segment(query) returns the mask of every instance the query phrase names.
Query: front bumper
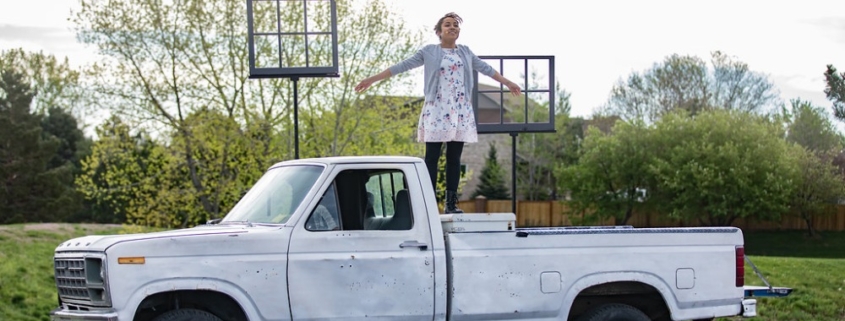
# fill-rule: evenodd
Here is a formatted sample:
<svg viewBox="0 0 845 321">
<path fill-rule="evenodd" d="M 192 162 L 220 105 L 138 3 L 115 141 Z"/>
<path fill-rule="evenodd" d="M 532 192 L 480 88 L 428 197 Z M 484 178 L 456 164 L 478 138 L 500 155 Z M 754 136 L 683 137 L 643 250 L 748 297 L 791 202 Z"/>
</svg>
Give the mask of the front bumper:
<svg viewBox="0 0 845 321">
<path fill-rule="evenodd" d="M 50 320 L 53 321 L 118 321 L 118 314 L 115 310 L 111 309 L 92 311 L 77 311 L 69 310 L 59 307 L 50 312 Z"/>
</svg>

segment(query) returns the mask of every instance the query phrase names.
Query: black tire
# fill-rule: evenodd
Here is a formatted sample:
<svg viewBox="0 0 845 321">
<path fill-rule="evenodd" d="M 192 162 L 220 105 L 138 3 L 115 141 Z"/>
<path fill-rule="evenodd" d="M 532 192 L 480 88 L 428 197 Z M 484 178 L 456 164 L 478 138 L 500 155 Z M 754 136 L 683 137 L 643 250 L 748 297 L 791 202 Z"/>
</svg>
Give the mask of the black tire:
<svg viewBox="0 0 845 321">
<path fill-rule="evenodd" d="M 194 309 L 181 309 L 169 311 L 161 315 L 154 319 L 154 321 L 222 321 L 220 318 L 213 314 L 206 311 Z"/>
<path fill-rule="evenodd" d="M 628 305 L 622 304 L 606 304 L 588 311 L 580 316 L 576 321 L 650 321 L 651 319 L 644 313 L 638 309 Z"/>
</svg>

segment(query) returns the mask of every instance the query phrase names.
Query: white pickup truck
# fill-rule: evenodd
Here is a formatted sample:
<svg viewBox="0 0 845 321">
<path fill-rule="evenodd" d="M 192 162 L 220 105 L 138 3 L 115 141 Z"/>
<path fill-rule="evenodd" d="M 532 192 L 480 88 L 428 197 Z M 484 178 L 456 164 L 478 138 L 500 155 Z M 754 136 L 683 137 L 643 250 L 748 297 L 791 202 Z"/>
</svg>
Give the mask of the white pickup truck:
<svg viewBox="0 0 845 321">
<path fill-rule="evenodd" d="M 322 158 L 287 161 L 274 165 L 221 221 L 186 229 L 144 234 L 81 237 L 58 245 L 54 257 L 59 306 L 49 314 L 52 320 L 122 321 L 231 320 L 348 320 L 369 319 L 402 320 L 707 320 L 722 316 L 755 316 L 756 299 L 745 297 L 743 232 L 736 228 L 642 228 L 620 227 L 516 228 L 514 213 L 440 214 L 424 163 L 419 158 L 375 156 Z"/>
</svg>

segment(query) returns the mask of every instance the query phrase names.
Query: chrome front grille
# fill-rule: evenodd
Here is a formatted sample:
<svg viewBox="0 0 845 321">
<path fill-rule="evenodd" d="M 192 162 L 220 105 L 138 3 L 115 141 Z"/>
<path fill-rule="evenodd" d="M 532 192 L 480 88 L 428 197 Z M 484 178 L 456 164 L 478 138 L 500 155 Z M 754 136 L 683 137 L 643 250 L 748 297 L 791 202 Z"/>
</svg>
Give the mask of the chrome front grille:
<svg viewBox="0 0 845 321">
<path fill-rule="evenodd" d="M 55 278 L 59 295 L 64 299 L 84 300 L 89 302 L 91 301 L 86 284 L 85 275 L 85 260 L 81 258 L 77 259 L 55 259 Z"/>
<path fill-rule="evenodd" d="M 76 257 L 72 258 L 58 257 L 54 259 L 55 282 L 60 299 L 64 302 L 90 306 L 104 307 L 110 305 L 105 279 L 102 273 L 102 259 L 97 257 Z"/>
</svg>

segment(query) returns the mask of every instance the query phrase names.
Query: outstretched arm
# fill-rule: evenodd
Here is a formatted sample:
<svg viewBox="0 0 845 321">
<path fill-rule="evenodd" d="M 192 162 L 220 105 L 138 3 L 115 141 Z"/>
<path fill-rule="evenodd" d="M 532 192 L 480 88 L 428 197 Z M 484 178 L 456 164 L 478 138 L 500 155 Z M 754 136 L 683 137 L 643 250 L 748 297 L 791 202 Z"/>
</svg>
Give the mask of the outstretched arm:
<svg viewBox="0 0 845 321">
<path fill-rule="evenodd" d="M 361 81 L 355 88 L 355 92 L 361 92 L 365 90 L 369 87 L 376 82 L 381 80 L 386 79 L 392 76 L 392 74 L 389 69 L 385 69 L 385 70 L 373 76 L 367 78 Z"/>
<path fill-rule="evenodd" d="M 513 82 L 509 80 L 500 74 L 496 71 L 494 71 L 492 78 L 506 86 L 514 96 L 518 96 L 521 95 L 521 90 L 519 86 Z"/>
<path fill-rule="evenodd" d="M 355 88 L 356 92 L 362 92 L 376 82 L 380 81 L 409 70 L 423 65 L 424 61 L 423 50 L 418 50 L 414 55 L 397 64 L 394 65 L 376 75 L 367 78 L 361 81 Z"/>
<path fill-rule="evenodd" d="M 494 69 L 487 63 L 482 60 L 478 57 L 467 47 L 472 60 L 472 65 L 473 69 L 478 71 L 481 73 L 490 77 L 506 86 L 515 97 L 521 95 L 521 90 L 519 86 L 513 82 L 502 76 L 499 72 Z"/>
</svg>

